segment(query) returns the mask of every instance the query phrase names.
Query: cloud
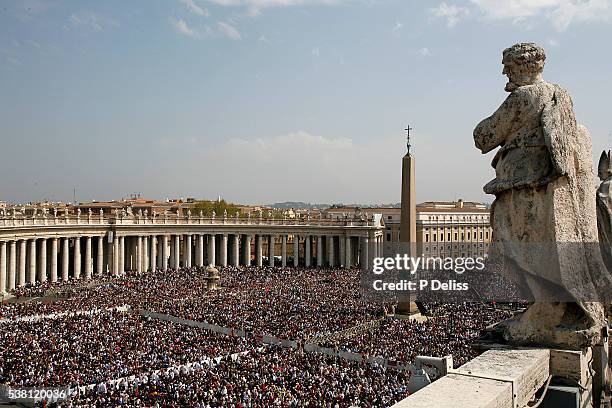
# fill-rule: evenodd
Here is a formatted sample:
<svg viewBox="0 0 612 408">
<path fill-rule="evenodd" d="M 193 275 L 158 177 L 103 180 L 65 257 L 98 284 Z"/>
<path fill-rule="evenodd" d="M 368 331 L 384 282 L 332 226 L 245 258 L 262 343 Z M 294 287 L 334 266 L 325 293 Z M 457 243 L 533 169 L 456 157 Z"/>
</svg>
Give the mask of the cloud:
<svg viewBox="0 0 612 408">
<path fill-rule="evenodd" d="M 97 31 L 101 31 L 109 27 L 114 27 L 118 26 L 118 23 L 112 19 L 90 11 L 83 11 L 83 12 L 72 14 L 69 19 L 71 26 L 75 28 L 86 28 L 91 29 Z"/>
<path fill-rule="evenodd" d="M 465 7 L 462 7 L 451 4 L 450 5 L 445 2 L 442 2 L 435 8 L 430 9 L 430 13 L 436 18 L 441 18 L 446 19 L 446 23 L 449 28 L 453 27 L 460 21 L 469 15 L 469 9 Z"/>
<path fill-rule="evenodd" d="M 399 197 L 399 166 L 402 160 L 393 144 L 402 145 L 402 139 L 380 139 L 364 144 L 356 144 L 353 140 L 343 137 L 324 137 L 304 131 L 298 131 L 286 134 L 253 139 L 233 138 L 213 147 L 200 146 L 190 149 L 173 171 L 191 175 L 169 185 L 186 195 L 197 186 L 200 196 L 222 196 L 232 200 L 244 201 L 244 197 L 249 197 L 248 201 L 264 203 L 285 200 L 348 202 L 392 201 Z M 185 150 L 185 140 L 175 140 L 159 146 L 165 151 Z M 365 163 L 370 163 L 374 160 L 381 164 L 376 166 L 376 174 Z M 380 175 L 385 176 L 392 171 L 393 175 L 382 182 L 375 182 Z M 223 166 L 224 172 L 210 172 L 210 167 Z"/>
<path fill-rule="evenodd" d="M 228 23 L 220 21 L 217 24 L 220 32 L 227 37 L 234 40 L 240 40 L 242 39 L 241 35 L 237 29 Z"/>
<path fill-rule="evenodd" d="M 316 57 L 320 57 L 320 48 L 317 46 L 312 49 L 311 54 Z"/>
<path fill-rule="evenodd" d="M 22 65 L 20 61 L 18 59 L 9 56 L 8 58 L 7 56 L 7 61 L 13 65 L 16 66 L 20 66 Z"/>
<path fill-rule="evenodd" d="M 426 47 L 424 47 L 420 49 L 419 48 L 418 53 L 422 56 L 426 56 L 424 57 L 430 56 L 432 55 L 431 51 Z"/>
<path fill-rule="evenodd" d="M 180 0 L 181 3 L 192 13 L 200 16 L 204 16 L 206 17 L 210 15 L 209 11 L 207 9 L 200 6 L 193 1 L 195 0 Z"/>
<path fill-rule="evenodd" d="M 400 31 L 398 30 L 402 29 L 403 25 L 401 22 L 397 22 L 394 24 L 393 31 Z"/>
<path fill-rule="evenodd" d="M 399 202 L 401 189 L 401 163 L 405 150 L 405 138 L 400 130 L 392 135 L 381 135 L 361 141 L 344 136 L 323 136 L 300 130 L 293 132 L 250 139 L 246 137 L 229 137 L 214 145 L 204 138 L 193 141 L 190 136 L 178 139 L 174 136 L 163 144 L 157 143 L 156 148 L 163 157 L 180 155 L 181 161 L 152 161 L 142 173 L 159 175 L 140 180 L 142 191 L 151 191 L 166 196 L 224 197 L 232 201 L 255 203 L 268 203 L 288 200 L 335 203 L 380 203 Z M 417 200 L 446 200 L 461 196 L 465 199 L 492 199 L 482 194 L 482 187 L 494 174 L 494 170 L 486 171 L 490 159 L 471 149 L 462 137 L 444 141 L 445 149 L 439 149 L 443 137 L 414 131 L 414 149 L 417 159 Z M 448 168 L 463 168 L 460 172 L 445 172 L 441 180 L 440 163 L 445 163 Z M 471 152 L 471 160 L 479 163 L 465 167 L 466 156 L 456 152 L 466 150 Z M 224 171 L 210 171 L 219 167 Z M 176 174 L 186 175 L 177 179 Z M 426 160 L 434 156 L 437 160 Z"/>
<path fill-rule="evenodd" d="M 39 48 L 42 46 L 37 42 L 33 40 L 27 40 L 26 42 L 32 46 L 32 47 Z"/>
<path fill-rule="evenodd" d="M 247 14 L 253 17 L 258 16 L 261 12 L 261 10 L 266 8 L 281 7 L 302 6 L 325 5 L 336 5 L 356 1 L 354 0 L 208 0 L 210 3 L 221 6 L 232 7 L 242 7 L 248 10 Z"/>
<path fill-rule="evenodd" d="M 563 31 L 575 23 L 595 21 L 609 21 L 612 17 L 612 0 L 506 0 L 502 2 L 495 0 L 470 0 L 479 9 L 486 18 L 495 19 L 507 19 L 517 22 L 535 18 L 545 18 L 557 31 Z"/>
<path fill-rule="evenodd" d="M 200 38 L 201 34 L 196 30 L 189 27 L 185 20 L 171 18 L 170 20 L 173 27 L 177 33 L 190 37 L 195 38 Z"/>
</svg>

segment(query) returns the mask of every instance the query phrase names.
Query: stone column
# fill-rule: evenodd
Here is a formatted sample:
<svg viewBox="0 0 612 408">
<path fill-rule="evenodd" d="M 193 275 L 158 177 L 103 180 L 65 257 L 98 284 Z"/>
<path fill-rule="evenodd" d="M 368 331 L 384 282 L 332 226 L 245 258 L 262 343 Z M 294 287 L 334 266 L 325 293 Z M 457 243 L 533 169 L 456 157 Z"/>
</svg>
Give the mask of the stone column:
<svg viewBox="0 0 612 408">
<path fill-rule="evenodd" d="M 196 266 L 200 267 L 204 266 L 204 235 L 198 234 L 196 240 Z"/>
<path fill-rule="evenodd" d="M 184 261 L 185 267 L 187 267 L 188 268 L 192 266 L 192 258 L 191 260 L 192 254 L 192 238 L 191 234 L 187 234 L 185 238 L 185 249 L 184 247 L 185 253 L 185 263 Z"/>
<path fill-rule="evenodd" d="M 104 271 L 104 236 L 99 236 L 97 240 L 97 255 L 96 270 L 96 274 L 99 276 L 103 275 Z"/>
<path fill-rule="evenodd" d="M 84 239 L 86 239 L 85 246 L 85 279 L 91 279 L 92 275 L 92 266 L 93 268 L 92 259 L 92 237 L 88 236 Z"/>
<path fill-rule="evenodd" d="M 64 237 L 63 239 L 62 237 L 62 281 L 68 281 L 69 277 L 69 238 Z"/>
<path fill-rule="evenodd" d="M 7 242 L 0 242 L 0 295 L 6 293 L 7 281 Z"/>
<path fill-rule="evenodd" d="M 293 264 L 294 268 L 299 266 L 299 236 L 294 234 L 293 239 Z"/>
<path fill-rule="evenodd" d="M 141 236 L 138 236 L 136 242 L 136 265 L 137 273 L 139 274 L 143 273 L 144 260 L 143 259 L 143 241 Z"/>
<path fill-rule="evenodd" d="M 317 243 L 317 266 L 322 268 L 323 264 L 323 237 L 324 236 L 320 235 L 316 237 Z"/>
<path fill-rule="evenodd" d="M 215 256 L 216 252 L 216 248 L 215 244 L 216 236 L 215 234 L 210 234 L 208 237 L 208 248 L 207 252 L 208 260 L 208 264 L 214 266 L 216 263 Z"/>
<path fill-rule="evenodd" d="M 149 269 L 149 237 L 147 236 L 143 236 L 142 239 L 142 261 L 143 265 L 142 268 L 143 272 L 147 272 Z"/>
<path fill-rule="evenodd" d="M 180 235 L 176 235 L 175 234 L 174 239 L 173 263 L 172 267 L 176 269 L 180 268 Z"/>
<path fill-rule="evenodd" d="M 51 275 L 51 282 L 57 282 L 57 238 L 52 238 L 51 241 L 51 262 L 49 265 L 51 269 L 49 274 Z"/>
<path fill-rule="evenodd" d="M 282 267 L 286 267 L 287 263 L 287 235 L 282 234 L 281 239 L 281 263 Z"/>
<path fill-rule="evenodd" d="M 125 273 L 125 252 L 126 248 L 125 243 L 125 237 L 120 235 L 119 240 L 119 249 L 118 251 L 119 255 L 118 259 L 119 263 L 119 266 L 118 273 L 122 275 Z"/>
<path fill-rule="evenodd" d="M 163 235 L 162 238 L 161 248 L 162 258 L 162 264 L 161 266 L 163 271 L 167 271 L 168 269 L 168 264 L 169 256 L 168 252 L 169 246 L 169 238 L 167 235 Z"/>
<path fill-rule="evenodd" d="M 366 269 L 369 268 L 369 253 L 368 255 L 369 249 L 369 241 L 368 237 L 362 237 L 362 245 L 360 257 L 360 265 L 362 269 Z"/>
<path fill-rule="evenodd" d="M 232 265 L 235 266 L 239 266 L 240 253 L 239 252 L 239 241 L 240 237 L 238 233 L 233 235 L 232 246 Z"/>
<path fill-rule="evenodd" d="M 328 245 L 328 263 L 330 267 L 335 267 L 335 259 L 334 237 L 330 235 L 327 237 Z"/>
<path fill-rule="evenodd" d="M 223 267 L 227 266 L 227 253 L 228 239 L 228 235 L 226 234 L 222 234 L 221 239 L 220 246 L 221 244 L 220 253 L 220 266 L 224 266 Z"/>
<path fill-rule="evenodd" d="M 39 264 L 38 267 L 38 281 L 42 283 L 46 282 L 47 278 L 47 239 L 41 239 L 40 242 Z"/>
<path fill-rule="evenodd" d="M 256 249 L 255 247 L 256 255 L 256 266 L 260 267 L 263 265 L 262 252 L 262 236 L 258 233 L 255 237 L 255 243 Z"/>
<path fill-rule="evenodd" d="M 375 237 L 373 237 L 372 250 L 372 258 L 374 258 L 378 257 L 378 239 L 375 235 Z"/>
<path fill-rule="evenodd" d="M 157 237 L 154 235 L 150 237 L 151 242 L 150 255 L 150 268 L 153 273 L 157 268 Z"/>
<path fill-rule="evenodd" d="M 304 243 L 305 247 L 305 266 L 310 268 L 312 259 L 311 254 L 311 236 L 306 234 Z"/>
<path fill-rule="evenodd" d="M 245 241 L 243 244 L 244 252 L 245 256 L 244 259 L 246 267 L 251 265 L 251 235 L 245 235 Z"/>
<path fill-rule="evenodd" d="M 26 240 L 21 240 L 19 243 L 19 256 L 18 273 L 17 286 L 21 286 L 25 285 L 26 279 L 26 247 L 27 243 Z"/>
<path fill-rule="evenodd" d="M 159 236 L 155 236 L 156 241 L 157 245 L 157 267 L 162 269 L 163 271 L 163 263 L 164 265 L 163 259 L 164 253 L 162 245 L 163 245 L 164 239 L 163 241 L 163 236 L 161 236 L 161 240 Z"/>
<path fill-rule="evenodd" d="M 36 255 L 36 239 L 33 239 L 30 241 L 29 256 L 28 282 L 30 283 L 34 283 L 36 279 L 36 264 L 37 260 Z"/>
<path fill-rule="evenodd" d="M 352 266 L 352 253 L 351 242 L 351 238 L 352 237 L 348 236 L 345 239 L 345 267 L 347 268 L 351 268 Z"/>
<path fill-rule="evenodd" d="M 8 276 L 8 291 L 15 289 L 16 278 L 17 252 L 16 241 L 11 241 L 10 246 Z"/>
<path fill-rule="evenodd" d="M 346 258 L 345 251 L 345 241 L 342 236 L 338 237 L 339 252 L 337 261 L 337 265 L 340 267 L 345 267 L 345 262 Z"/>
<path fill-rule="evenodd" d="M 74 278 L 76 279 L 80 279 L 81 269 L 81 263 L 80 242 L 80 237 L 76 237 L 74 243 L 74 258 L 73 262 L 74 266 Z"/>
<path fill-rule="evenodd" d="M 112 268 L 111 272 L 112 276 L 116 276 L 119 275 L 120 266 L 119 245 L 119 238 L 115 232 L 113 240 L 112 261 Z"/>
<path fill-rule="evenodd" d="M 275 263 L 275 243 L 276 239 L 273 235 L 269 235 L 268 240 L 268 248 L 269 266 L 274 267 Z"/>
</svg>

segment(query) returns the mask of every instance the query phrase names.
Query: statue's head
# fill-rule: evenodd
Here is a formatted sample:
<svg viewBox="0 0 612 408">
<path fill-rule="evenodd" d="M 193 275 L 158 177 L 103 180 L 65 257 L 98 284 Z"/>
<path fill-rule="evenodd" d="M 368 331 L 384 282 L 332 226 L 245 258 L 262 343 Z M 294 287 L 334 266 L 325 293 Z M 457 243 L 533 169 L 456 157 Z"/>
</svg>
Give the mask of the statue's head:
<svg viewBox="0 0 612 408">
<path fill-rule="evenodd" d="M 598 176 L 601 181 L 605 181 L 609 179 L 612 175 L 612 171 L 611 152 L 610 150 L 606 151 L 603 151 L 600 157 L 598 168 Z"/>
<path fill-rule="evenodd" d="M 505 90 L 511 92 L 519 87 L 533 84 L 541 80 L 541 74 L 543 70 L 546 56 L 544 50 L 540 47 L 533 43 L 519 43 L 508 48 L 503 51 L 503 55 L 502 64 L 504 65 L 503 74 L 508 76 L 509 81 L 506 85 Z"/>
</svg>

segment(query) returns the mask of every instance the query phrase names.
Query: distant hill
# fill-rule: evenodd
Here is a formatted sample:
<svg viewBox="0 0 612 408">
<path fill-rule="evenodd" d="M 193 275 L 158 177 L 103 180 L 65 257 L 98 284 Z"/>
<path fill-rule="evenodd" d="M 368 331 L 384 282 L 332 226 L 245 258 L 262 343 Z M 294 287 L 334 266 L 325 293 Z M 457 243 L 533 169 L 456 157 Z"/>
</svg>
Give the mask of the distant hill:
<svg viewBox="0 0 612 408">
<path fill-rule="evenodd" d="M 346 204 L 338 203 L 330 204 L 316 203 L 294 202 L 288 201 L 290 202 L 283 202 L 279 203 L 269 204 L 269 207 L 280 209 L 286 209 L 290 208 L 299 209 L 314 209 L 312 208 L 325 209 L 331 207 L 344 207 L 342 206 L 355 207 L 367 208 L 376 207 L 385 207 L 398 208 L 402 205 L 400 203 L 384 204 Z"/>
<path fill-rule="evenodd" d="M 298 208 L 303 209 L 311 209 L 316 208 L 320 209 L 324 208 L 328 208 L 331 206 L 328 204 L 306 203 L 304 202 L 293 202 L 289 201 L 285 202 L 270 204 L 269 207 L 280 209 L 287 209 L 291 208 L 298 209 Z"/>
</svg>

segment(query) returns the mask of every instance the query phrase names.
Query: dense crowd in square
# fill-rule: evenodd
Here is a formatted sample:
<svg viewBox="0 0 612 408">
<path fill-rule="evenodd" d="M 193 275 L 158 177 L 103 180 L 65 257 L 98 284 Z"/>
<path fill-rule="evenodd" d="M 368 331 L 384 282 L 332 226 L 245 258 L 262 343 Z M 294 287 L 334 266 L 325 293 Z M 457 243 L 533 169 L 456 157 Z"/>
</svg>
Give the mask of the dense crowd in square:
<svg viewBox="0 0 612 408">
<path fill-rule="evenodd" d="M 348 361 L 339 357 L 304 351 L 303 345 L 324 334 L 331 334 L 376 321 L 376 325 L 338 340 L 318 345 L 371 357 L 380 357 L 408 364 L 418 355 L 453 356 L 456 366 L 478 355 L 469 345 L 486 325 L 509 316 L 510 312 L 482 304 L 427 305 L 432 315 L 422 322 L 396 319 L 387 315 L 393 308 L 391 303 L 365 300 L 360 291 L 358 270 L 324 268 L 220 267 L 221 278 L 218 290 L 207 290 L 204 268 L 190 268 L 102 278 L 86 281 L 37 284 L 16 290 L 14 301 L 0 306 L 0 383 L 18 387 L 69 387 L 73 394 L 70 400 L 56 403 L 62 407 L 111 406 L 278 407 L 385 407 L 405 397 L 410 373 L 367 362 Z M 242 331 L 245 337 L 144 317 L 139 311 L 154 312 Z M 295 341 L 293 348 L 261 344 L 261 334 Z M 118 306 L 128 306 L 123 311 L 110 310 Z"/>
</svg>

